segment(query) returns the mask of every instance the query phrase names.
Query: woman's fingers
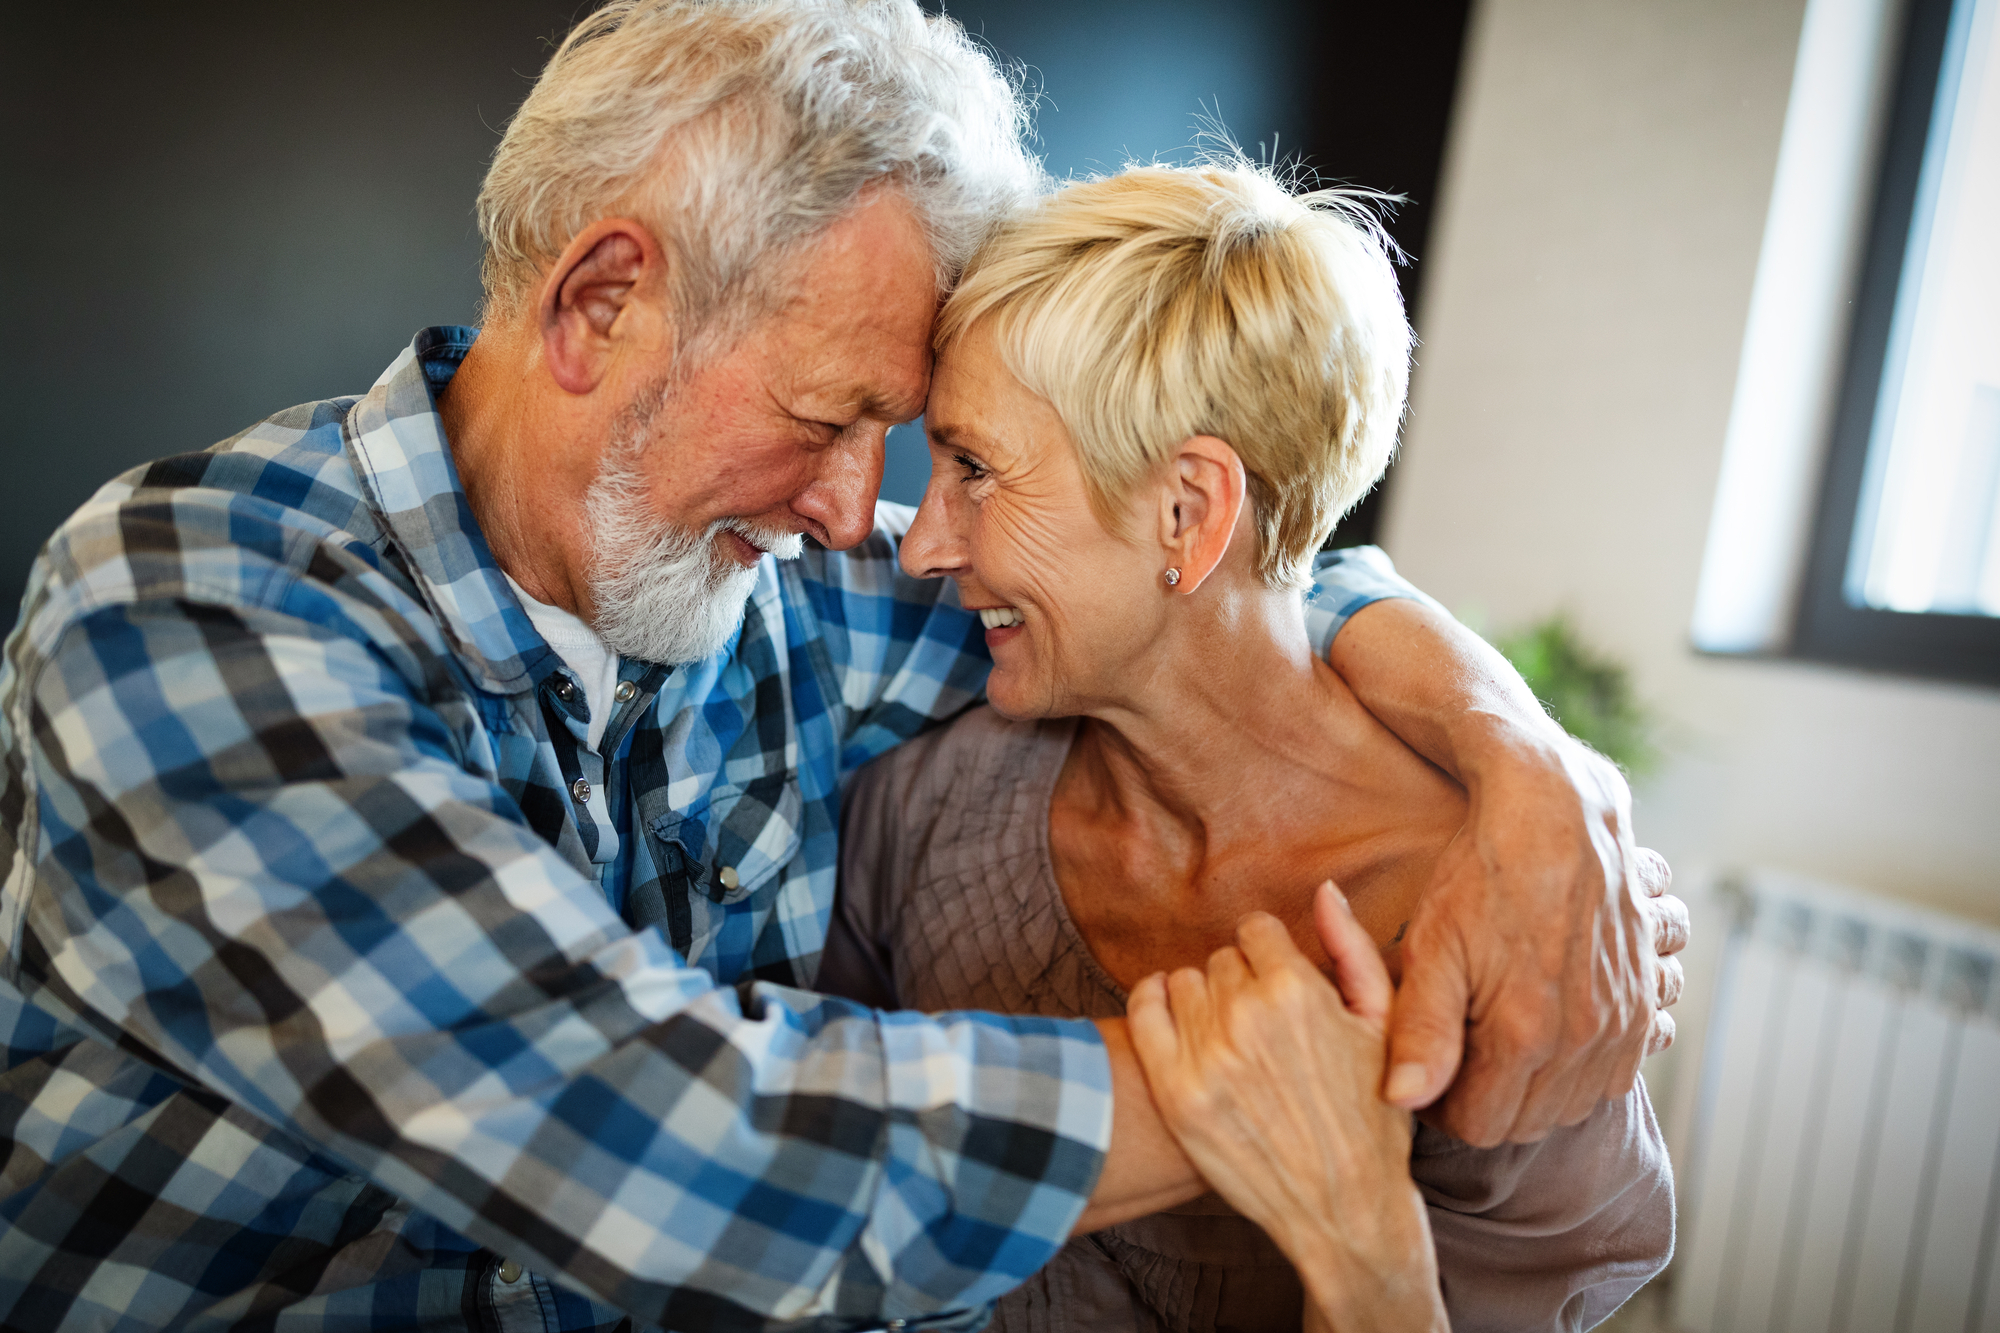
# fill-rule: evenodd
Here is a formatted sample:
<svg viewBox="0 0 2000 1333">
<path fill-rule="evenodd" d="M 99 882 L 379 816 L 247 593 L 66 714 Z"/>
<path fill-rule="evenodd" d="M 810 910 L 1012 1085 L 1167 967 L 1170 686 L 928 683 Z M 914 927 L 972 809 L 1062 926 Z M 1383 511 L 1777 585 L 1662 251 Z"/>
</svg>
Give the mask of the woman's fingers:
<svg viewBox="0 0 2000 1333">
<path fill-rule="evenodd" d="M 1373 941 L 1354 916 L 1345 898 L 1330 879 L 1321 884 L 1315 898 L 1315 922 L 1321 941 L 1333 964 L 1336 984 L 1349 1011 L 1367 1021 L 1385 1027 L 1395 995 L 1386 967 Z"/>
<path fill-rule="evenodd" d="M 1167 975 L 1165 984 L 1181 1057 L 1188 1060 L 1195 1059 L 1201 1052 L 1213 1049 L 1216 1043 L 1216 1023 L 1215 1000 L 1208 977 L 1200 970 L 1184 966 Z"/>
<path fill-rule="evenodd" d="M 1243 992 L 1253 982 L 1253 970 L 1243 951 L 1237 947 L 1227 946 L 1212 953 L 1207 964 L 1207 978 L 1211 1000 L 1218 1011 L 1225 1012 L 1235 1006 Z"/>
<path fill-rule="evenodd" d="M 1141 980 L 1130 992 L 1127 1009 L 1128 1028 L 1135 1052 L 1149 1083 L 1154 1085 L 1156 1100 L 1158 1084 L 1173 1068 L 1179 1054 L 1179 1037 L 1169 1005 L 1165 974 L 1155 973 Z"/>
<path fill-rule="evenodd" d="M 1243 917 L 1237 927 L 1238 947 L 1251 972 L 1261 979 L 1289 966 L 1295 961 L 1304 961 L 1286 928 L 1271 914 L 1259 911 Z"/>
</svg>

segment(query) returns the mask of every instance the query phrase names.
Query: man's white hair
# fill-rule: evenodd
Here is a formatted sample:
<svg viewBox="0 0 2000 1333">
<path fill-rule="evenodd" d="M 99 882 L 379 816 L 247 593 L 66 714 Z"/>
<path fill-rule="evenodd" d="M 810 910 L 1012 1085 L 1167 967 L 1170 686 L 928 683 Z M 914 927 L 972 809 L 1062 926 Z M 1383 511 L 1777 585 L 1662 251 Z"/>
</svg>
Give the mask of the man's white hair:
<svg viewBox="0 0 2000 1333">
<path fill-rule="evenodd" d="M 925 16 L 912 0 L 614 0 L 580 22 L 561 44 L 504 134 L 478 199 L 489 318 L 511 316 L 571 238 L 598 218 L 628 213 L 646 223 L 668 249 L 674 299 L 685 335 L 762 314 L 780 294 L 781 262 L 849 212 L 871 186 L 888 183 L 904 193 L 929 232 L 941 294 L 953 283 L 997 216 L 1039 192 L 1046 177 L 1021 144 L 1029 113 L 1018 86 L 952 19 Z"/>
</svg>

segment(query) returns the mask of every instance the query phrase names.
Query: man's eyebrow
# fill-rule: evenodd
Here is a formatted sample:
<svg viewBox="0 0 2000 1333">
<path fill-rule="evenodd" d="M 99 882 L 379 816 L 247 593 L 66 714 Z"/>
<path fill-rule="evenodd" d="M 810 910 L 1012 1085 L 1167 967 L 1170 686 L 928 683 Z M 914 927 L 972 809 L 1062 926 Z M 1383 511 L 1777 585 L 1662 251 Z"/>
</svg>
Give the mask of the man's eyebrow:
<svg viewBox="0 0 2000 1333">
<path fill-rule="evenodd" d="M 914 395 L 910 399 L 857 389 L 842 396 L 842 406 L 852 406 L 861 417 L 891 420 L 897 422 L 912 421 L 923 414 L 923 397 Z"/>
</svg>

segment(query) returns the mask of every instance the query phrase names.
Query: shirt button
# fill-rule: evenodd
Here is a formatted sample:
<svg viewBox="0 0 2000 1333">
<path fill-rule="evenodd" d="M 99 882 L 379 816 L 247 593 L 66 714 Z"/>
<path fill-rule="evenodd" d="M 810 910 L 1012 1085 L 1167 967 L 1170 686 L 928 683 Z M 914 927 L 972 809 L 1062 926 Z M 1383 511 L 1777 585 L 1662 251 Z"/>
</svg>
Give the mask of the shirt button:
<svg viewBox="0 0 2000 1333">
<path fill-rule="evenodd" d="M 521 1278 L 523 1271 L 522 1266 L 517 1262 L 510 1259 L 502 1261 L 498 1271 L 499 1280 L 504 1284 L 511 1285 L 517 1282 Z"/>
<path fill-rule="evenodd" d="M 737 869 L 732 866 L 723 866 L 719 872 L 718 879 L 724 889 L 733 890 L 739 886 L 740 878 Z"/>
<path fill-rule="evenodd" d="M 617 686 L 615 692 L 616 699 L 621 702 L 629 701 L 636 696 L 638 689 L 635 682 L 629 681 L 621 681 Z"/>
<path fill-rule="evenodd" d="M 570 785 L 570 793 L 575 801 L 580 804 L 588 803 L 592 793 L 592 788 L 587 779 L 579 778 Z"/>
<path fill-rule="evenodd" d="M 574 697 L 576 690 L 575 684 L 566 678 L 560 678 L 555 686 L 555 692 L 558 698 L 565 702 L 571 701 Z"/>
</svg>

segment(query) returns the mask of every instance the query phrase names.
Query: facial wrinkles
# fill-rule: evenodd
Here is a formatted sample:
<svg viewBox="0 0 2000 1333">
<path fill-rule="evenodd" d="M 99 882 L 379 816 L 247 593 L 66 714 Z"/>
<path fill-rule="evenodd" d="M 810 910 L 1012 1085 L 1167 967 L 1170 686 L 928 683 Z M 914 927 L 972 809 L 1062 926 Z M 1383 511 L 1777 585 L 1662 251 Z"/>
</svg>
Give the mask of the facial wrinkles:
<svg viewBox="0 0 2000 1333">
<path fill-rule="evenodd" d="M 1025 672 L 1002 656 L 1002 677 L 997 687 L 1010 711 L 1025 715 L 1061 715 L 1087 711 L 1094 704 L 1116 701 L 1129 666 L 1133 595 L 1140 592 L 1132 547 L 1105 529 L 1090 506 L 1070 443 L 1051 422 L 1032 427 L 999 402 L 981 416 L 997 424 L 985 463 L 991 475 L 966 484 L 972 507 L 968 556 L 976 575 L 994 597 L 1023 610 L 1029 630 L 1018 642 L 1033 654 Z"/>
<path fill-rule="evenodd" d="M 780 559 L 798 558 L 804 543 L 798 534 L 762 527 L 736 516 L 717 518 L 699 532 L 658 518 L 649 500 L 650 482 L 640 466 L 655 421 L 668 395 L 664 380 L 639 393 L 614 424 L 599 473 L 584 497 L 591 538 L 589 573 L 596 632 L 619 655 L 671 665 L 702 661 L 722 649 L 736 630 L 757 580 L 757 567 L 745 567 L 716 547 L 715 537 L 729 530 Z"/>
</svg>

